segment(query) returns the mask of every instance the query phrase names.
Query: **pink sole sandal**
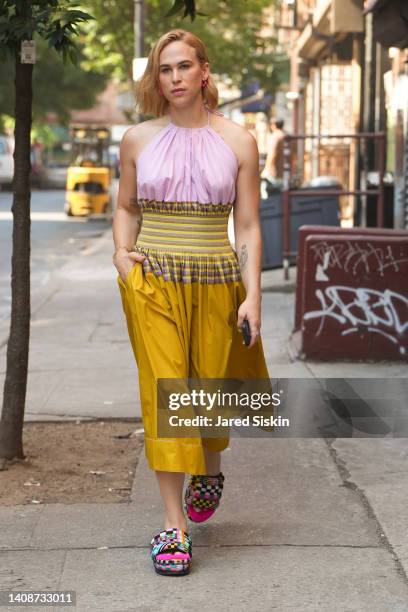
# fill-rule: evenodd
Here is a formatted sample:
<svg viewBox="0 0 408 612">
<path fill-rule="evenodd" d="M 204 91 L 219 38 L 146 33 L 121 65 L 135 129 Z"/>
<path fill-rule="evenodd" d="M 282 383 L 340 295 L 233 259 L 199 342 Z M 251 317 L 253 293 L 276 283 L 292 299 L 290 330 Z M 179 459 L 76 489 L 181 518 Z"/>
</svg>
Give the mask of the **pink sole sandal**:
<svg viewBox="0 0 408 612">
<path fill-rule="evenodd" d="M 188 574 L 192 565 L 192 542 L 188 533 L 181 529 L 175 528 L 162 531 L 153 537 L 150 544 L 151 548 L 150 555 L 153 561 L 154 569 L 158 574 L 175 576 Z"/>
<path fill-rule="evenodd" d="M 219 505 L 223 490 L 224 476 L 221 471 L 217 476 L 199 475 L 191 475 L 185 493 L 185 506 L 187 514 L 190 520 L 198 523 L 206 521 L 212 516 Z"/>
</svg>

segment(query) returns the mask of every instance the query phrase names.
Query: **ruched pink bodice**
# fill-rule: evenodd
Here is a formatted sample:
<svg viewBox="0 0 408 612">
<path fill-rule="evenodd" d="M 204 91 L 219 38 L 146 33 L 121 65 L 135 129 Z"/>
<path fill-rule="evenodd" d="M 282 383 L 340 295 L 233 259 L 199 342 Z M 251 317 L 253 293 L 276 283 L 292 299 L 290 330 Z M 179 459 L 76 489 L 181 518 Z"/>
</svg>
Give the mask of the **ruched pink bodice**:
<svg viewBox="0 0 408 612">
<path fill-rule="evenodd" d="M 171 122 L 159 131 L 143 148 L 137 160 L 137 193 L 139 199 L 169 202 L 193 202 L 219 204 L 226 204 L 235 202 L 235 186 L 238 169 L 237 158 L 230 147 L 210 124 L 210 112 L 222 114 L 211 110 L 208 114 L 208 124 L 198 128 L 187 128 L 178 126 Z"/>
</svg>

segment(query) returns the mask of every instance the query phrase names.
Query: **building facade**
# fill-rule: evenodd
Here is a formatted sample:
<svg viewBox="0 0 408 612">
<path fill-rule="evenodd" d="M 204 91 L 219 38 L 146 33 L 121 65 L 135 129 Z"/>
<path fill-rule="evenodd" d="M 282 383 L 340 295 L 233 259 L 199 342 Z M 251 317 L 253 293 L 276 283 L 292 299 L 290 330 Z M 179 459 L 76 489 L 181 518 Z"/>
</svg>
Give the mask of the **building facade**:
<svg viewBox="0 0 408 612">
<path fill-rule="evenodd" d="M 406 165 L 407 119 L 406 47 L 408 26 L 402 21 L 396 28 L 395 5 L 400 2 L 400 9 L 406 0 L 371 0 L 365 3 L 361 0 L 282 0 L 280 20 L 283 24 L 288 52 L 291 62 L 290 91 L 286 94 L 292 113 L 292 131 L 296 134 L 343 136 L 361 133 L 386 131 L 387 135 L 386 166 L 388 171 L 385 202 L 386 208 L 386 226 L 391 227 L 406 227 L 403 176 L 403 169 Z M 308 139 L 298 143 L 298 172 L 303 182 L 322 175 L 336 177 L 345 190 L 378 186 L 378 173 L 380 141 L 340 137 L 327 139 Z M 375 197 L 347 196 L 341 203 L 342 224 L 346 226 L 355 225 L 375 225 Z M 382 31 L 375 19 L 376 10 L 381 12 Z M 386 5 L 392 6 L 392 10 L 383 12 Z M 398 39 L 392 38 L 396 31 Z"/>
</svg>

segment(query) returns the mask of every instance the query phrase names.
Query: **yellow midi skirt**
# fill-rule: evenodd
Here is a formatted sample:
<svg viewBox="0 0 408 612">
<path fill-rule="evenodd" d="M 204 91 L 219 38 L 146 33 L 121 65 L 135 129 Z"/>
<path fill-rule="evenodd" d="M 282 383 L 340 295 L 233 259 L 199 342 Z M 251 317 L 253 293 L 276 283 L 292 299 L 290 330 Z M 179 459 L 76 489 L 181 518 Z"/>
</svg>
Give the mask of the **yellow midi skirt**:
<svg viewBox="0 0 408 612">
<path fill-rule="evenodd" d="M 138 200 L 143 212 L 143 224 L 134 249 L 147 255 L 145 261 L 135 263 L 124 281 L 117 276 L 128 332 L 138 369 L 140 397 L 145 435 L 145 453 L 150 468 L 154 470 L 206 474 L 204 447 L 210 451 L 222 451 L 229 445 L 229 438 L 191 437 L 158 437 L 157 378 L 188 379 L 269 379 L 261 339 L 250 349 L 243 345 L 243 337 L 237 326 L 237 311 L 246 296 L 235 251 L 231 247 L 227 233 L 228 218 L 232 204 L 204 204 L 192 202 L 159 202 L 152 200 Z"/>
<path fill-rule="evenodd" d="M 222 451 L 229 445 L 229 438 L 157 438 L 157 378 L 269 378 L 264 356 L 261 338 L 249 349 L 242 344 L 242 335 L 237 328 L 237 310 L 245 298 L 246 292 L 242 281 L 209 284 L 174 282 L 144 271 L 142 263 L 137 262 L 128 274 L 125 281 L 117 277 L 130 340 L 138 368 L 142 416 L 145 433 L 145 453 L 150 468 L 156 470 L 197 474 L 207 474 L 203 447 L 211 451 Z"/>
</svg>

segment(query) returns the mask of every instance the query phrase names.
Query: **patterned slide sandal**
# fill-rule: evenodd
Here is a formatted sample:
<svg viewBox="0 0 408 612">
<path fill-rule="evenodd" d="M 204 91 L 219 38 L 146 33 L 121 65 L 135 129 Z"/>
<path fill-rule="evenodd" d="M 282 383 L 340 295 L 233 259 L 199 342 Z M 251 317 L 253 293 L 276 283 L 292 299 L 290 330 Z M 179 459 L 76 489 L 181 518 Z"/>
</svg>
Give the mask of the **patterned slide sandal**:
<svg viewBox="0 0 408 612">
<path fill-rule="evenodd" d="M 194 522 L 203 522 L 207 520 L 212 516 L 219 505 L 223 490 L 224 476 L 221 471 L 218 476 L 196 475 L 191 476 L 185 492 L 185 506 L 188 517 Z"/>
<path fill-rule="evenodd" d="M 158 574 L 175 576 L 188 574 L 192 565 L 192 541 L 188 533 L 181 529 L 175 528 L 160 532 L 151 539 L 151 556 L 155 570 Z"/>
</svg>

